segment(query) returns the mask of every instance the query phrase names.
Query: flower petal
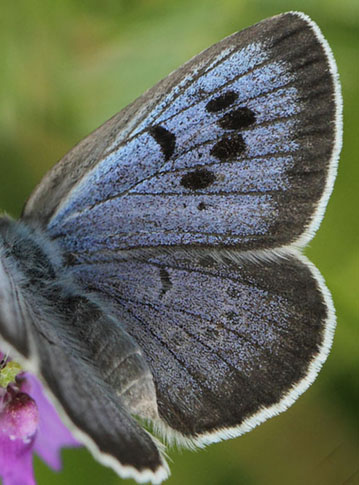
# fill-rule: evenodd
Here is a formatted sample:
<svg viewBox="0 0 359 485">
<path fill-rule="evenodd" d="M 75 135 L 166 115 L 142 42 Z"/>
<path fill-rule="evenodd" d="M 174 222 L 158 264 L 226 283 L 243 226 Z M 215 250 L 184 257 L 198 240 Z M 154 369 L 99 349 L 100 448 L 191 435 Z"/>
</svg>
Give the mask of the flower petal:
<svg viewBox="0 0 359 485">
<path fill-rule="evenodd" d="M 35 485 L 35 481 L 33 472 L 32 453 L 32 443 L 28 443 L 25 447 L 17 440 L 13 443 L 9 438 L 4 440 L 4 437 L 0 437 L 0 465 L 2 481 L 3 485 Z"/>
<path fill-rule="evenodd" d="M 3 485 L 35 485 L 33 472 L 32 459 L 32 453 L 33 445 L 35 441 L 38 421 L 38 411 L 34 400 L 24 393 L 15 388 L 8 386 L 8 390 L 2 390 L 1 397 L 0 420 L 0 474 L 3 479 Z"/>
<path fill-rule="evenodd" d="M 62 422 L 55 408 L 45 395 L 41 384 L 37 378 L 31 374 L 26 373 L 26 392 L 35 400 L 39 410 L 39 420 L 38 431 L 34 446 L 34 450 L 49 466 L 55 470 L 60 470 L 62 465 L 61 461 L 60 450 L 63 447 L 75 447 L 81 445 L 72 435 L 68 428 Z"/>
</svg>

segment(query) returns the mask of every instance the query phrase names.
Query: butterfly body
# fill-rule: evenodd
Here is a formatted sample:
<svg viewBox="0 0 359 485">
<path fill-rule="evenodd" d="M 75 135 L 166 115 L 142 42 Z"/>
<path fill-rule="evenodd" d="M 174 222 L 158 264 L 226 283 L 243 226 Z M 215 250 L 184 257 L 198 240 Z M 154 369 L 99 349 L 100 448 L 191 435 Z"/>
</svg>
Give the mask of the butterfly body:
<svg viewBox="0 0 359 485">
<path fill-rule="evenodd" d="M 102 372 L 102 378 L 114 389 L 126 406 L 132 412 L 145 418 L 156 418 L 158 414 L 153 379 L 142 352 L 134 340 L 125 332 L 120 323 L 110 316 L 111 312 L 108 303 L 105 309 L 99 298 L 86 292 L 79 287 L 64 260 L 60 249 L 54 242 L 50 241 L 44 232 L 39 229 L 8 219 L 0 219 L 1 245 L 3 249 L 2 262 L 4 271 L 14 276 L 12 286 L 17 288 L 18 294 L 24 293 L 20 300 L 31 300 L 31 305 L 38 311 L 34 324 L 38 326 L 38 331 L 52 346 L 63 346 L 77 363 L 94 367 L 88 372 Z M 21 350 L 26 356 L 31 350 L 25 347 Z M 102 342 L 101 335 L 105 332 L 107 336 L 106 342 Z M 12 338 L 19 339 L 19 331 Z M 44 368 L 42 372 L 46 375 L 48 369 Z M 11 332 L 6 338 L 11 341 Z M 9 331 L 16 329 L 9 326 Z"/>
<path fill-rule="evenodd" d="M 273 17 L 221 41 L 178 69 L 81 142 L 50 171 L 27 201 L 20 223 L 3 218 L 0 223 L 0 298 L 8 303 L 0 310 L 0 335 L 42 378 L 68 424 L 102 462 L 113 467 L 120 475 L 159 483 L 168 473 L 158 444 L 131 415 L 152 421 L 153 427 L 170 441 L 199 446 L 243 433 L 286 408 L 312 383 L 329 351 L 335 324 L 334 310 L 330 295 L 318 270 L 302 255 L 301 248 L 309 241 L 318 226 L 333 185 L 341 140 L 341 98 L 334 59 L 317 26 L 301 13 L 289 13 Z"/>
</svg>

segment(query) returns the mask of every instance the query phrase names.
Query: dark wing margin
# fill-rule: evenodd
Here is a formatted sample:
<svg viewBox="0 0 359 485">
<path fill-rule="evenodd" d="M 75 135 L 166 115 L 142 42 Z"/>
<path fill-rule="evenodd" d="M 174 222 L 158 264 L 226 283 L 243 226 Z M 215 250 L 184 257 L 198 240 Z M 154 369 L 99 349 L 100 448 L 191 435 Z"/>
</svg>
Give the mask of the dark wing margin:
<svg viewBox="0 0 359 485">
<path fill-rule="evenodd" d="M 182 245 L 236 247 L 242 250 L 258 250 L 292 245 L 301 247 L 312 237 L 319 224 L 333 186 L 341 143 L 341 97 L 336 66 L 331 50 L 317 26 L 305 14 L 290 12 L 267 20 L 227 38 L 203 52 L 166 78 L 106 123 L 72 150 L 45 178 L 30 198 L 24 210 L 24 218 L 38 218 L 67 251 L 81 256 L 109 250 L 118 251 L 142 247 L 164 247 Z"/>
<path fill-rule="evenodd" d="M 54 403 L 61 417 L 77 439 L 87 446 L 97 460 L 103 464 L 109 466 L 124 478 L 133 478 L 139 482 L 159 483 L 168 476 L 168 468 L 153 437 L 140 426 L 124 405 L 115 388 L 105 381 L 101 372 L 101 360 L 105 361 L 110 358 L 106 354 L 113 342 L 109 342 L 109 346 L 97 346 L 104 355 L 104 359 L 95 360 L 88 347 L 84 346 L 85 336 L 73 338 L 74 322 L 66 324 L 66 313 L 60 313 L 54 302 L 42 295 L 45 284 L 52 285 L 49 281 L 37 282 L 19 269 L 19 265 L 0 246 L 0 348 L 21 363 L 26 370 L 41 378 L 46 392 Z M 87 320 L 83 326 L 87 328 L 87 333 L 93 331 Z"/>
<path fill-rule="evenodd" d="M 335 180 L 337 173 L 339 158 L 342 147 L 343 131 L 343 100 L 337 65 L 333 54 L 329 44 L 318 26 L 310 17 L 301 12 L 290 12 L 289 15 L 296 15 L 308 24 L 314 34 L 324 53 L 327 64 L 327 70 L 326 74 L 330 76 L 331 94 L 329 101 L 332 105 L 331 110 L 332 114 L 332 118 L 329 122 L 330 126 L 330 131 L 326 134 L 325 139 L 330 132 L 330 147 L 327 153 L 327 159 L 325 165 L 326 172 L 321 195 L 317 202 L 311 218 L 308 222 L 305 231 L 291 244 L 302 249 L 314 236 L 319 227 L 322 220 L 331 194 L 333 190 Z M 317 97 L 320 98 L 321 90 L 320 87 L 317 93 Z M 318 129 L 323 131 L 323 120 Z M 322 107 L 325 102 L 322 98 L 321 103 Z M 313 144 L 314 140 L 309 140 Z"/>
<path fill-rule="evenodd" d="M 303 393 L 314 380 L 330 349 L 335 325 L 334 309 L 330 295 L 318 270 L 302 255 L 293 250 L 264 260 L 251 259 L 233 251 L 177 250 L 153 255 L 144 260 L 136 259 L 79 265 L 77 271 L 84 284 L 100 292 L 116 303 L 116 315 L 143 349 L 154 378 L 161 421 L 154 424 L 170 439 L 175 439 L 184 444 L 188 441 L 201 445 L 242 434 L 272 416 L 285 410 Z"/>
</svg>

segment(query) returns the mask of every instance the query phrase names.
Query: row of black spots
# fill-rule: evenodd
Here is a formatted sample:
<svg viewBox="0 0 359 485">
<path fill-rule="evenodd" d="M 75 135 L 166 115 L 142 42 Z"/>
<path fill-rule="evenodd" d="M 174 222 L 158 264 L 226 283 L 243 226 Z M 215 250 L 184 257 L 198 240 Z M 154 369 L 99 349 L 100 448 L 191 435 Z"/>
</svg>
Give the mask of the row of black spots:
<svg viewBox="0 0 359 485">
<path fill-rule="evenodd" d="M 223 161 L 234 159 L 243 153 L 246 147 L 242 135 L 238 134 L 230 134 L 222 137 L 212 148 L 210 154 L 215 157 Z M 194 191 L 206 188 L 213 184 L 216 179 L 215 174 L 207 169 L 203 168 L 198 168 L 193 171 L 191 171 L 182 176 L 180 183 L 183 187 Z M 223 129 L 234 130 L 244 128 L 251 125 L 255 120 L 255 116 L 253 112 L 247 108 L 239 108 L 228 113 L 218 122 Z M 227 108 L 233 104 L 238 97 L 238 94 L 232 91 L 227 92 L 208 102 L 205 109 L 209 112 L 218 112 Z M 161 130 L 166 130 L 158 125 L 153 128 L 151 133 L 162 147 L 162 141 L 163 135 Z M 206 205 L 203 201 L 196 206 L 199 211 L 206 210 Z"/>
<path fill-rule="evenodd" d="M 158 143 L 165 158 L 165 161 L 168 161 L 173 154 L 175 149 L 176 141 L 176 136 L 164 127 L 159 125 L 156 125 L 149 128 L 149 133 L 155 140 Z"/>
<path fill-rule="evenodd" d="M 210 153 L 214 157 L 222 161 L 232 160 L 238 157 L 245 151 L 246 147 L 243 137 L 240 133 L 230 135 L 226 134 L 214 145 Z M 248 127 L 255 123 L 256 119 L 255 113 L 250 109 L 246 107 L 239 107 L 227 113 L 217 121 L 218 125 L 224 130 L 237 131 Z M 227 91 L 209 102 L 206 106 L 207 111 L 212 112 L 219 112 L 231 106 L 238 99 L 238 94 L 232 91 Z"/>
<path fill-rule="evenodd" d="M 250 109 L 246 107 L 240 107 L 228 113 L 217 122 L 224 129 L 234 130 L 246 128 L 254 123 L 256 118 L 254 112 Z M 231 106 L 238 98 L 238 94 L 233 91 L 227 91 L 207 103 L 206 108 L 207 112 L 219 112 Z"/>
</svg>

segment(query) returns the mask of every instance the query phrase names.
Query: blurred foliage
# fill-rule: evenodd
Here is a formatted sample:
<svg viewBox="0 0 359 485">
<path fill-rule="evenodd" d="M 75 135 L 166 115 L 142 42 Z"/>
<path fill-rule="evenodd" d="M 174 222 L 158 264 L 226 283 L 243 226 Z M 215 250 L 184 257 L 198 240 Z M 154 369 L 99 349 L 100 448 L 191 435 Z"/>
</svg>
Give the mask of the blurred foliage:
<svg viewBox="0 0 359 485">
<path fill-rule="evenodd" d="M 343 150 L 335 189 L 319 232 L 306 252 L 324 275 L 333 295 L 338 317 L 338 326 L 332 352 L 315 384 L 285 413 L 240 438 L 212 446 L 197 453 L 170 451 L 172 476 L 167 484 L 247 485 L 296 484 L 334 485 L 359 483 L 357 474 L 358 442 L 358 294 L 359 259 L 358 242 L 358 127 L 359 97 L 358 86 L 359 2 L 355 0 L 239 0 L 131 0 L 74 1 L 70 0 L 16 0 L 16 2 L 1 1 L 0 30 L 1 75 L 0 80 L 0 147 L 1 180 L 0 207 L 15 216 L 19 215 L 24 201 L 41 176 L 74 144 L 157 81 L 195 54 L 229 34 L 269 16 L 288 10 L 303 10 L 318 23 L 331 45 L 337 60 L 343 88 L 345 129 Z M 86 450 L 64 451 L 64 471 L 57 475 L 36 459 L 36 473 L 39 484 L 119 484 L 122 480 L 95 462 Z"/>
</svg>

